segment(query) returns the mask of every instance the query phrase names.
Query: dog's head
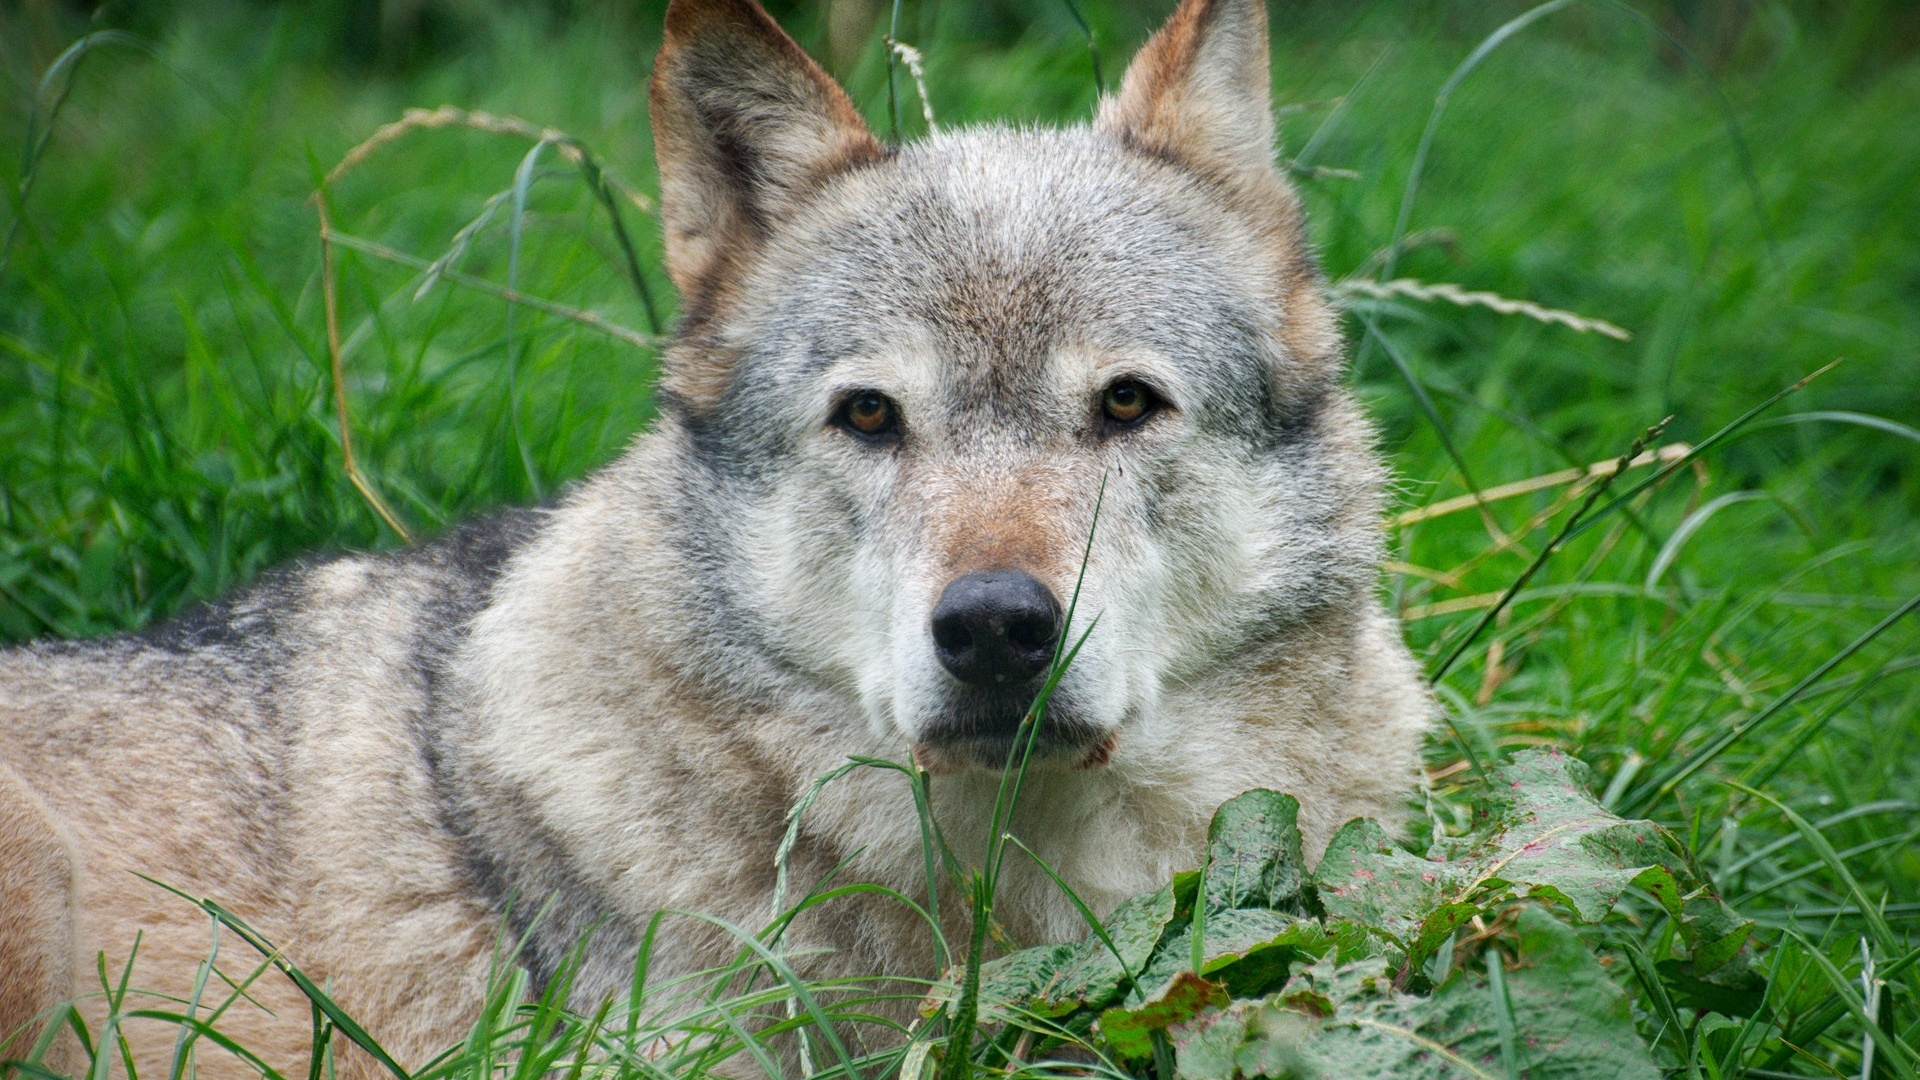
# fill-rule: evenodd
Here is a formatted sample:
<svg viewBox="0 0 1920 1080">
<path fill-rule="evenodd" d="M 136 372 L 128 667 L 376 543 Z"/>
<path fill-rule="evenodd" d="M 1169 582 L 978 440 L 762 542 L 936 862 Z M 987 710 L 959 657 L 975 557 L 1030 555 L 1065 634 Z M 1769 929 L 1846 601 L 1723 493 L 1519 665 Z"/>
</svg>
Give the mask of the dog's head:
<svg viewBox="0 0 1920 1080">
<path fill-rule="evenodd" d="M 1121 747 L 1187 739 L 1167 701 L 1232 665 L 1253 663 L 1325 613 L 1358 608 L 1377 560 L 1376 470 L 1362 424 L 1339 386 L 1341 346 L 1291 189 L 1272 165 L 1266 21 L 1261 0 L 1186 0 L 1137 58 L 1091 127 L 1061 131 L 971 129 L 892 148 L 875 140 L 842 90 L 750 0 L 674 0 L 651 87 L 669 268 L 684 297 L 681 333 L 666 357 L 662 397 L 695 451 L 708 537 L 728 566 L 723 585 L 756 646 L 787 670 L 855 700 L 876 726 L 903 734 L 930 768 L 996 767 L 1058 653 L 1086 640 L 1054 696 L 1040 743 L 1052 761 L 1097 767 Z"/>
</svg>

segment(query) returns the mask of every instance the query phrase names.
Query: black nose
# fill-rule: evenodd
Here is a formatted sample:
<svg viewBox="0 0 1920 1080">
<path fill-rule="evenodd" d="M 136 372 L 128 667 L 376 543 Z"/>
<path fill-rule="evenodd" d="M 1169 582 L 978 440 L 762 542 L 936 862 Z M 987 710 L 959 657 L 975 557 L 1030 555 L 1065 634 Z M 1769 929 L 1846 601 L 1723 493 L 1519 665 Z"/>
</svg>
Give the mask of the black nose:
<svg viewBox="0 0 1920 1080">
<path fill-rule="evenodd" d="M 964 575 L 948 584 L 933 611 L 931 626 L 937 656 L 948 671 L 961 681 L 976 685 L 1010 684 L 1027 681 L 1049 667 L 1060 631 L 1061 607 L 1051 590 L 1031 575 L 1020 571 L 1002 570 Z"/>
</svg>

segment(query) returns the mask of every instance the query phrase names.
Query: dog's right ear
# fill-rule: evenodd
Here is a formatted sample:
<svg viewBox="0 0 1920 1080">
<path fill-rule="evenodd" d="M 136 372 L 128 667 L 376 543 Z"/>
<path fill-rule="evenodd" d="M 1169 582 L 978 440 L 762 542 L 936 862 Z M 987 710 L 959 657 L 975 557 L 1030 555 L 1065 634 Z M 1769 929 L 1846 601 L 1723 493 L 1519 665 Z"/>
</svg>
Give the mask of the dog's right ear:
<svg viewBox="0 0 1920 1080">
<path fill-rule="evenodd" d="M 884 152 L 842 89 L 753 0 L 673 0 L 666 13 L 664 38 L 650 84 L 650 109 L 659 174 L 668 271 L 689 307 L 697 307 L 723 284 L 729 267 L 828 174 Z"/>
<path fill-rule="evenodd" d="M 1269 94 L 1269 48 L 1265 0 L 1182 0 L 1164 26 L 1145 44 L 1127 69 L 1118 94 L 1103 101 L 1096 126 L 1149 153 L 1163 155 L 1215 174 L 1271 183 L 1274 129 Z"/>
</svg>

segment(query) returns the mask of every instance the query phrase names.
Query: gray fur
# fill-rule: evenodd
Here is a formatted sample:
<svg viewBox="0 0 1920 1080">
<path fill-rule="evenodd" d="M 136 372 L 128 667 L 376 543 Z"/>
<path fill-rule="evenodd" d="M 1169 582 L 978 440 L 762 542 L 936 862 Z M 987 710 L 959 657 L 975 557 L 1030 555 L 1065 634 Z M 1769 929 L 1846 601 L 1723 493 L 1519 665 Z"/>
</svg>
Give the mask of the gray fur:
<svg viewBox="0 0 1920 1080">
<path fill-rule="evenodd" d="M 1061 687 L 1054 729 L 1012 826 L 1101 911 L 1197 862 L 1213 807 L 1256 785 L 1295 793 L 1313 850 L 1351 816 L 1399 817 L 1429 708 L 1423 683 L 1375 593 L 1384 473 L 1341 374 L 1340 345 L 1293 196 L 1267 158 L 1264 26 L 1255 0 L 1186 0 L 1093 126 L 1056 132 L 983 127 L 887 149 L 872 140 L 838 90 L 746 0 L 676 0 L 653 85 L 671 263 L 689 312 L 666 361 L 665 410 L 653 429 L 553 508 L 480 522 L 409 553 L 316 561 L 146 634 L 96 643 L 35 645 L 0 656 L 0 1030 L 88 986 L 97 949 L 119 963 L 138 928 L 147 934 L 136 983 L 183 994 L 208 937 L 194 911 L 126 873 L 135 869 L 238 910 L 335 992 L 403 1061 L 418 1064 L 458 1037 L 475 1009 L 503 918 L 541 978 L 593 927 L 580 995 L 618 992 L 647 921 L 662 907 L 706 911 L 752 929 L 767 919 L 785 811 L 815 778 L 854 755 L 917 760 L 930 769 L 935 812 L 963 859 L 979 859 L 1003 745 L 943 741 L 941 720 L 980 708 L 935 661 L 926 622 L 944 584 L 974 570 L 1022 569 L 1067 599 L 1088 555 L 1073 636 L 1099 621 Z M 794 897 L 831 869 L 924 896 L 919 824 L 898 774 L 851 773 L 812 808 L 793 856 Z M 927 931 L 895 905 L 857 899 L 814 912 L 790 936 L 811 971 L 930 974 Z M 996 914 L 1026 941 L 1080 936 L 1079 915 L 1037 869 L 1011 863 Z M 267 980 L 264 1011 L 236 1009 L 227 1028 L 282 1070 L 304 1069 L 306 1008 L 286 985 Z M 660 975 L 716 964 L 737 944 L 711 925 L 679 920 L 654 957 Z M 840 395 L 864 388 L 899 403 L 900 437 L 870 444 L 832 422 Z M 1131 429 L 1101 419 L 1101 392 L 1117 378 L 1145 379 L 1171 406 Z M 147 1069 L 172 1049 L 164 1024 L 128 1030 Z"/>
</svg>

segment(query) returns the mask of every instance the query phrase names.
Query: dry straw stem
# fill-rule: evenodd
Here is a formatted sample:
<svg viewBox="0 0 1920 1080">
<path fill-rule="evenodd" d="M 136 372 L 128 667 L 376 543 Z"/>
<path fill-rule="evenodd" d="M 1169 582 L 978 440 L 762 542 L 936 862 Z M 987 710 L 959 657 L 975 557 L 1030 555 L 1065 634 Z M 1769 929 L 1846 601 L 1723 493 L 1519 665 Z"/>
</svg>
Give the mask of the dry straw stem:
<svg viewBox="0 0 1920 1080">
<path fill-rule="evenodd" d="M 350 482 L 374 511 L 407 543 L 412 543 L 412 535 L 367 479 L 359 468 L 352 444 L 350 413 L 346 389 L 339 323 L 331 223 L 324 189 L 313 196 L 321 228 L 323 302 L 333 387 L 337 411 L 344 470 Z"/>
<path fill-rule="evenodd" d="M 659 343 L 659 338 L 611 321 L 593 311 L 573 307 L 530 295 L 469 274 L 443 267 L 436 270 L 436 262 L 409 254 L 371 240 L 335 231 L 323 225 L 322 238 L 328 245 L 335 244 L 424 272 L 434 272 L 444 279 L 497 297 L 501 299 L 579 323 L 640 347 L 653 347 Z"/>
<path fill-rule="evenodd" d="M 1408 278 L 1398 278 L 1384 282 L 1366 278 L 1348 278 L 1335 284 L 1332 290 L 1337 299 L 1347 303 L 1357 296 L 1380 300 L 1406 298 L 1424 301 L 1444 301 L 1460 306 L 1481 306 L 1507 315 L 1521 315 L 1541 322 L 1562 325 L 1579 332 L 1600 334 L 1622 341 L 1632 340 L 1631 332 L 1613 323 L 1486 291 L 1472 291 L 1452 283 L 1428 283 Z"/>
<path fill-rule="evenodd" d="M 379 244 L 337 232 L 332 225 L 326 195 L 334 185 L 380 150 L 412 132 L 457 127 L 529 139 L 555 147 L 562 157 L 582 170 L 607 191 L 616 192 L 641 212 L 652 212 L 651 201 L 594 161 L 580 141 L 562 130 L 535 125 L 522 119 L 444 105 L 436 109 L 411 108 L 350 149 L 325 177 L 312 197 L 317 212 L 322 252 L 322 284 L 331 371 L 345 474 L 370 507 L 408 544 L 414 538 L 362 471 L 354 455 L 339 322 L 334 250 L 336 244 L 430 273 L 450 281 L 583 324 L 639 346 L 651 347 L 657 339 L 611 322 L 595 313 L 532 297 Z M 636 285 L 644 289 L 635 266 Z"/>
<path fill-rule="evenodd" d="M 1579 497 L 1582 488 L 1576 487 L 1565 491 L 1511 532 L 1489 530 L 1493 543 L 1454 567 L 1445 571 L 1413 567 L 1409 564 L 1390 562 L 1382 565 L 1391 572 L 1402 573 L 1413 571 L 1414 575 L 1428 578 L 1453 589 L 1465 590 L 1464 576 L 1481 565 L 1507 552 L 1516 550 L 1526 558 L 1533 559 L 1534 553 L 1524 547 L 1523 541 L 1556 517 Z M 1469 507 L 1479 509 L 1484 520 L 1492 515 L 1485 504 L 1477 503 L 1468 495 Z"/>
<path fill-rule="evenodd" d="M 1512 533 L 1513 538 L 1530 536 L 1579 498 L 1590 484 L 1620 472 L 1620 459 L 1612 459 L 1580 468 L 1568 469 L 1491 488 L 1480 493 L 1461 496 L 1403 513 L 1394 519 L 1394 525 L 1402 526 L 1468 509 L 1483 509 L 1487 503 L 1561 485 L 1571 485 Z M 1381 564 L 1386 572 L 1429 580 L 1459 592 L 1466 588 L 1464 576 L 1491 559 L 1517 546 L 1517 540 L 1498 542 L 1449 570 L 1440 570 L 1393 560 Z M 1412 621 L 1492 607 L 1503 593 L 1491 592 L 1408 606 L 1399 614 L 1403 620 Z M 1630 468 L 1675 462 L 1693 450 L 1689 443 L 1675 442 L 1638 455 L 1626 465 Z M 1609 550 L 1618 538 L 1616 534 L 1603 547 Z M 1700 473 L 1701 484 L 1706 482 L 1704 472 Z"/>
<path fill-rule="evenodd" d="M 923 55 L 918 49 L 904 42 L 887 38 L 889 48 L 907 68 L 921 103 L 923 118 L 929 133 L 938 131 L 928 94 L 923 64 Z"/>
<path fill-rule="evenodd" d="M 1429 676 L 1430 682 L 1437 685 L 1440 681 L 1493 620 L 1526 586 L 1537 572 L 1576 535 L 1576 530 L 1619 475 L 1645 452 L 1650 444 L 1660 436 L 1672 419 L 1670 415 L 1646 430 L 1619 458 L 1615 467 L 1594 480 L 1585 499 L 1542 551 L 1502 593 L 1499 599 L 1455 646 Z M 1610 509 L 1633 496 L 1631 492 L 1606 508 Z M 1484 500 L 1476 492 L 1476 505 L 1484 506 Z M 1463 741 L 1462 745 L 1472 757 L 1471 751 Z M 1656 477 L 1667 474 L 1663 469 Z"/>
<path fill-rule="evenodd" d="M 1567 484 L 1577 485 L 1570 495 L 1577 493 L 1596 480 L 1613 475 L 1621 469 L 1621 459 L 1610 459 L 1585 466 L 1562 470 L 1485 489 L 1478 493 L 1458 496 L 1396 515 L 1392 522 L 1395 527 L 1404 527 L 1489 503 Z M 1628 469 L 1656 464 L 1667 465 L 1686 457 L 1694 448 L 1685 442 L 1673 442 L 1637 455 L 1624 463 Z"/>
<path fill-rule="evenodd" d="M 552 144 L 568 162 L 577 166 L 589 165 L 596 169 L 609 185 L 641 212 L 653 212 L 653 202 L 615 175 L 594 163 L 579 140 L 562 130 L 537 125 L 516 117 L 459 109 L 448 104 L 434 109 L 412 108 L 404 111 L 400 119 L 384 125 L 349 151 L 325 178 L 325 186 L 331 188 L 346 174 L 363 163 L 380 149 L 413 131 L 440 129 L 457 126 L 495 134 L 519 137 Z"/>
</svg>

